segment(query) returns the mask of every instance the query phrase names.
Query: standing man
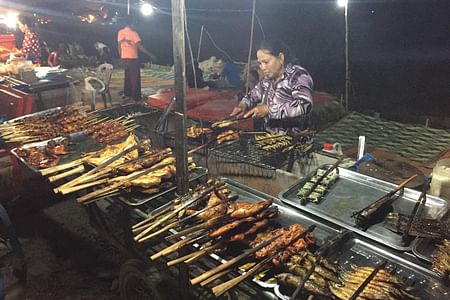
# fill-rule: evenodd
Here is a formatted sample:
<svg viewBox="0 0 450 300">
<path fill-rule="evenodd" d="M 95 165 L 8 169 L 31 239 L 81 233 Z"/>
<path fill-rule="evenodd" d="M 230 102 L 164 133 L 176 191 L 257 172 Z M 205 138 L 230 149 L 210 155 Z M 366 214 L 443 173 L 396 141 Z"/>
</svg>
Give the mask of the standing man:
<svg viewBox="0 0 450 300">
<path fill-rule="evenodd" d="M 142 46 L 139 34 L 134 30 L 130 16 L 128 16 L 126 20 L 126 24 L 124 28 L 119 31 L 117 39 L 119 55 L 121 59 L 124 70 L 124 93 L 125 101 L 132 100 L 139 103 L 141 100 L 141 88 L 140 65 L 138 57 L 138 50 L 149 56 L 151 60 L 156 60 L 156 57 L 148 51 Z"/>
</svg>

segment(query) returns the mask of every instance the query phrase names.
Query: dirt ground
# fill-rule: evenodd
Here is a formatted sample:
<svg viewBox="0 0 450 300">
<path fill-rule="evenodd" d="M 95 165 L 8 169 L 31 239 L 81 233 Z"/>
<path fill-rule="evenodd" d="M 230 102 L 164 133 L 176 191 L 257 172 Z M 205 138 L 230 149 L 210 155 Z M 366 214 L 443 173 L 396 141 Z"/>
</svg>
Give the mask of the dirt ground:
<svg viewBox="0 0 450 300">
<path fill-rule="evenodd" d="M 13 206 L 9 210 L 13 224 L 23 248 L 27 270 L 27 281 L 23 284 L 13 274 L 14 254 L 12 259 L 6 259 L 5 265 L 0 269 L 4 276 L 6 299 L 119 299 L 118 276 L 120 266 L 123 260 L 121 254 L 96 232 L 90 224 L 87 214 L 82 206 L 72 200 L 60 201 L 38 187 L 34 187 L 23 193 Z M 3 254 L 7 249 L 1 249 Z"/>
</svg>

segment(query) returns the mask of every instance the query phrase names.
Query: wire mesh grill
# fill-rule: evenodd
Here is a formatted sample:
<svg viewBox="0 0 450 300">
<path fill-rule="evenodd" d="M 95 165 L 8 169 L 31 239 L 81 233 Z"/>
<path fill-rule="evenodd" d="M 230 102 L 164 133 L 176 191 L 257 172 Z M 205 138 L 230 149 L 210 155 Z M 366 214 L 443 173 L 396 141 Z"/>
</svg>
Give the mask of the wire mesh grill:
<svg viewBox="0 0 450 300">
<path fill-rule="evenodd" d="M 155 110 L 147 106 L 140 104 L 130 104 L 128 105 L 121 106 L 119 107 L 111 108 L 99 111 L 100 114 L 106 116 L 113 118 L 116 118 L 122 116 L 139 116 L 141 115 L 150 113 L 155 112 Z"/>
</svg>

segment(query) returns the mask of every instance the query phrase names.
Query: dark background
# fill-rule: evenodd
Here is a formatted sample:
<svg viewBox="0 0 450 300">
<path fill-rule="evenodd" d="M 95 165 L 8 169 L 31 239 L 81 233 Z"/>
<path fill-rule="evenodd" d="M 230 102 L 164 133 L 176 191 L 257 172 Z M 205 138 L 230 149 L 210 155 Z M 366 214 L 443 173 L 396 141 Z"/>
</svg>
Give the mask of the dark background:
<svg viewBox="0 0 450 300">
<path fill-rule="evenodd" d="M 448 0 L 349 0 L 349 52 L 351 76 L 351 92 L 350 105 L 352 109 L 363 111 L 378 111 L 386 118 L 409 122 L 421 122 L 428 117 L 448 118 L 450 111 L 450 95 L 449 68 L 450 4 Z M 325 91 L 341 96 L 344 89 L 345 58 L 344 53 L 344 9 L 337 7 L 335 0 L 256 0 L 257 23 L 255 23 L 254 38 L 255 43 L 263 37 L 281 39 L 289 46 L 302 65 L 308 69 L 313 77 L 316 90 Z M 189 36 L 193 51 L 197 53 L 201 26 L 203 25 L 219 47 L 225 51 L 235 60 L 243 62 L 247 60 L 249 46 L 252 0 L 186 0 L 186 7 Z M 126 13 L 126 0 L 115 5 L 93 3 L 88 1 L 48 0 L 33 0 L 31 5 L 24 7 L 29 11 L 50 16 L 53 22 L 39 27 L 41 35 L 53 48 L 61 41 L 67 42 L 78 40 L 89 54 L 94 54 L 93 42 L 100 41 L 108 45 L 116 52 L 116 35 L 121 26 L 120 22 L 111 25 L 107 19 L 102 23 L 87 24 L 80 22 L 77 15 L 87 8 L 97 9 L 102 5 L 107 8 L 111 17 L 116 11 L 119 17 Z M 171 0 L 156 0 L 151 2 L 159 9 L 151 17 L 143 18 L 133 5 L 132 13 L 145 47 L 157 55 L 159 64 L 172 64 Z M 213 55 L 220 56 L 221 52 L 204 33 L 200 61 Z"/>
</svg>

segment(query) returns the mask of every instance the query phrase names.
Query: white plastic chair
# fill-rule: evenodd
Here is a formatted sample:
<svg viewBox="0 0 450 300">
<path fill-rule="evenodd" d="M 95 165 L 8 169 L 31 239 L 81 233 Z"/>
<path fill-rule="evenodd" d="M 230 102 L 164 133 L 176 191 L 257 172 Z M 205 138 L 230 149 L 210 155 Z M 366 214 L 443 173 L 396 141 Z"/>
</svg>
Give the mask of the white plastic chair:
<svg viewBox="0 0 450 300">
<path fill-rule="evenodd" d="M 97 69 L 95 75 L 97 76 L 90 76 L 85 78 L 85 90 L 90 94 L 91 98 L 91 109 L 95 110 L 96 97 L 98 93 L 102 96 L 104 103 L 106 109 L 108 100 L 112 106 L 112 100 L 109 88 L 110 81 L 112 76 L 113 69 L 113 65 L 109 64 L 101 64 Z"/>
</svg>

